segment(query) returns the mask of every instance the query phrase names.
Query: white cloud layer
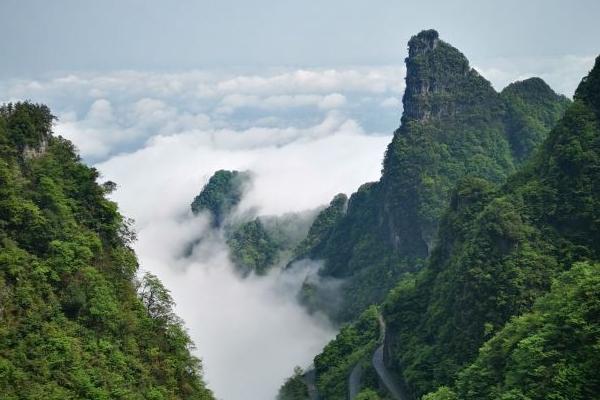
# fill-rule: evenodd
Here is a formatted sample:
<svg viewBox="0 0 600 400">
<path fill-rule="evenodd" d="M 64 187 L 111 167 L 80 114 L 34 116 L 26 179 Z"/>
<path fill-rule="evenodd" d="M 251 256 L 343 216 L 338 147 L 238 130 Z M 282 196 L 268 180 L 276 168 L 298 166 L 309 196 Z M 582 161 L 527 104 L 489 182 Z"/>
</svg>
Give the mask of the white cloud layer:
<svg viewBox="0 0 600 400">
<path fill-rule="evenodd" d="M 12 80 L 0 82 L 0 101 L 11 101 L 29 99 L 49 104 L 59 118 L 58 130 L 77 144 L 84 158 L 91 162 L 98 162 L 121 152 L 129 152 L 142 147 L 152 136 L 173 134 L 192 129 L 247 129 L 255 127 L 309 127 L 324 119 L 328 111 L 337 110 L 350 115 L 368 132 L 392 132 L 396 127 L 401 107 L 401 97 L 404 87 L 404 66 L 380 66 L 330 69 L 270 70 L 260 74 L 206 71 L 191 71 L 175 73 L 158 73 L 134 71 L 122 71 L 110 73 L 75 73 L 44 80 Z M 593 64 L 594 56 L 563 56 L 554 58 L 530 59 L 526 58 L 481 60 L 474 66 L 500 90 L 510 82 L 534 76 L 541 76 L 558 92 L 571 96 L 576 86 Z"/>
<path fill-rule="evenodd" d="M 254 128 L 242 131 L 227 130 L 213 131 L 192 130 L 172 135 L 156 135 L 145 147 L 134 152 L 113 157 L 98 166 L 104 177 L 118 182 L 121 188 L 114 194 L 123 212 L 136 219 L 139 239 L 136 249 L 143 267 L 156 273 L 173 292 L 178 312 L 184 319 L 205 363 L 207 380 L 219 398 L 230 400 L 255 399 L 273 399 L 278 388 L 296 365 L 306 367 L 335 332 L 322 318 L 308 316 L 294 297 L 305 275 L 274 274 L 267 277 L 242 280 L 233 272 L 223 240 L 217 237 L 203 243 L 191 259 L 181 259 L 182 250 L 205 228 L 201 220 L 189 218 L 189 203 L 214 171 L 223 168 L 254 171 L 254 182 L 241 207 L 258 210 L 264 214 L 279 214 L 290 211 L 300 211 L 326 203 L 338 192 L 352 193 L 361 183 L 378 178 L 383 152 L 391 137 L 367 135 L 357 123 L 333 111 L 318 125 L 307 128 Z"/>
<path fill-rule="evenodd" d="M 366 114 L 380 113 L 379 122 L 366 127 L 367 131 L 393 132 L 398 110 L 387 111 L 378 106 L 382 99 L 400 94 L 404 88 L 403 67 L 361 67 L 344 69 L 321 69 L 288 71 L 282 70 L 256 75 L 238 75 L 205 71 L 195 71 L 176 73 L 157 73 L 126 71 L 103 74 L 84 73 L 72 74 L 42 81 L 18 81 L 0 82 L 0 93 L 4 93 L 4 101 L 29 99 L 49 104 L 60 119 L 56 130 L 75 142 L 84 158 L 91 162 L 101 161 L 121 152 L 130 152 L 144 146 L 147 140 L 158 135 L 168 135 L 196 129 L 216 130 L 223 129 L 243 130 L 257 128 L 277 127 L 285 130 L 292 126 L 307 128 L 325 119 L 329 112 L 336 110 L 352 115 L 361 125 L 369 125 Z"/>
</svg>

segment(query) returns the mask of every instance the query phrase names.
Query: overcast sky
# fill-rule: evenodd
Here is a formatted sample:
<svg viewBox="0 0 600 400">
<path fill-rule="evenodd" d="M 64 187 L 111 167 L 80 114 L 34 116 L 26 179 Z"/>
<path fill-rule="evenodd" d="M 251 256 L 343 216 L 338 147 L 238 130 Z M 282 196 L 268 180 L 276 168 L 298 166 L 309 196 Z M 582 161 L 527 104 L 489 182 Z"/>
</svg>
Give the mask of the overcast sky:
<svg viewBox="0 0 600 400">
<path fill-rule="evenodd" d="M 458 0 L 454 1 L 352 0 L 214 0 L 107 0 L 99 1 L 71 0 L 1 0 L 0 5 L 0 78 L 35 78 L 51 72 L 79 70 L 113 70 L 117 69 L 176 70 L 229 67 L 374 65 L 402 63 L 409 37 L 424 28 L 436 28 L 446 40 L 459 46 L 476 65 L 487 65 L 495 58 L 550 58 L 567 55 L 588 56 L 600 53 L 600 1 L 596 0 Z"/>
</svg>

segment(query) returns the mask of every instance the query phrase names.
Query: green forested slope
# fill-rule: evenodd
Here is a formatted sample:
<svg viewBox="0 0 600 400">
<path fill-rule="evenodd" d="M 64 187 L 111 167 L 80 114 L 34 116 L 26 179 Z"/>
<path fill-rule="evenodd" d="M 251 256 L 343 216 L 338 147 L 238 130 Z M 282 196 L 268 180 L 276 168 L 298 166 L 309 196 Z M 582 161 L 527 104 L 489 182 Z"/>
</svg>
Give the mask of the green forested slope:
<svg viewBox="0 0 600 400">
<path fill-rule="evenodd" d="M 238 226 L 229 234 L 226 242 L 229 248 L 232 261 L 245 275 L 253 271 L 260 275 L 265 274 L 271 266 L 277 262 L 281 247 L 271 236 L 264 227 L 259 217 L 253 220 L 242 224 Z"/>
<path fill-rule="evenodd" d="M 434 246 L 439 221 L 450 197 L 451 190 L 462 177 L 469 175 L 500 183 L 525 161 L 562 114 L 569 100 L 557 95 L 539 78 L 513 84 L 500 94 L 493 89 L 490 83 L 469 66 L 469 62 L 461 52 L 439 39 L 436 31 L 424 31 L 410 39 L 405 93 L 403 100 L 404 110 L 400 126 L 386 152 L 380 182 L 366 184 L 350 197 L 346 213 L 314 241 L 301 252 L 311 258 L 324 260 L 323 275 L 346 279 L 343 289 L 343 307 L 329 312 L 337 319 L 349 320 L 355 317 L 367 306 L 381 301 L 389 289 L 406 273 L 418 270 Z"/>
<path fill-rule="evenodd" d="M 329 400 L 345 400 L 347 396 L 348 377 L 355 365 L 360 362 L 369 364 L 371 355 L 377 346 L 380 335 L 380 328 L 378 320 L 378 310 L 374 307 L 370 307 L 361 314 L 353 323 L 343 327 L 338 335 L 323 349 L 322 353 L 315 357 L 314 364 L 317 380 L 316 385 L 320 395 Z"/>
<path fill-rule="evenodd" d="M 564 113 L 570 102 L 566 97 L 557 95 L 541 78 L 530 78 L 525 80 L 512 83 L 502 90 L 500 94 L 506 105 L 507 109 L 505 120 L 509 142 L 515 163 L 520 164 L 528 158 L 535 150 L 538 145 L 543 142 L 548 131 L 553 128 L 556 123 Z"/>
<path fill-rule="evenodd" d="M 459 373 L 453 389 L 443 387 L 424 398 L 428 400 L 458 399 L 473 400 L 518 399 L 544 400 L 549 399 L 582 400 L 599 398 L 600 390 L 600 286 L 600 264 L 580 263 L 561 275 L 553 284 L 550 292 L 536 301 L 532 311 L 511 320 L 490 340 L 483 345 L 475 361 Z"/>
<path fill-rule="evenodd" d="M 228 246 L 231 260 L 240 273 L 245 276 L 251 273 L 265 275 L 272 268 L 276 266 L 284 266 L 293 256 L 294 251 L 306 237 L 315 215 L 320 209 L 276 215 L 264 215 L 256 216 L 256 210 L 252 209 L 241 212 L 236 212 L 244 194 L 251 186 L 251 171 L 238 171 L 218 170 L 210 178 L 191 204 L 191 209 L 194 215 L 206 212 L 211 220 L 211 226 L 222 233 Z M 187 251 L 188 255 L 201 238 L 194 238 Z"/>
<path fill-rule="evenodd" d="M 592 356 L 598 344 L 598 320 L 585 315 L 586 307 L 597 307 L 594 302 L 580 304 L 582 293 L 570 293 L 577 289 L 558 284 L 550 298 L 564 296 L 563 308 L 572 308 L 574 318 L 581 313 L 580 320 L 564 320 L 561 326 L 526 326 L 526 332 L 513 332 L 534 315 L 505 326 L 511 317 L 527 313 L 537 299 L 549 290 L 554 279 L 579 261 L 598 261 L 600 256 L 600 57 L 594 68 L 577 89 L 574 102 L 543 144 L 533 161 L 499 188 L 481 180 L 470 179 L 462 182 L 454 192 L 449 209 L 442 221 L 438 237 L 438 244 L 425 268 L 412 284 L 403 284 L 392 292 L 385 303 L 385 316 L 394 337 L 390 344 L 391 362 L 402 375 L 415 395 L 422 395 L 442 385 L 452 385 L 460 371 L 476 358 L 479 347 L 487 340 L 493 339 L 483 350 L 475 366 L 469 368 L 459 386 L 460 398 L 495 398 L 494 389 L 485 385 L 503 385 L 507 398 L 541 399 L 570 397 L 546 397 L 554 390 L 552 385 L 531 390 L 521 387 L 526 394 L 520 397 L 511 390 L 520 388 L 515 382 L 527 381 L 526 370 L 543 382 L 561 379 L 554 374 L 574 374 L 565 378 L 565 388 L 579 381 L 586 385 L 598 385 L 589 375 L 590 365 L 581 365 L 581 372 L 573 365 Z M 586 296 L 599 297 L 597 282 L 587 281 L 585 277 L 598 267 L 583 267 L 562 279 L 581 279 L 581 286 L 590 283 Z M 510 340 L 524 341 L 523 346 L 540 346 L 540 357 L 521 358 L 517 366 L 512 358 L 534 353 L 513 353 Z M 470 393 L 468 380 L 478 376 L 481 397 Z M 565 341 L 563 329 L 586 340 Z M 565 309 L 548 309 L 548 313 L 557 313 L 556 318 L 564 318 Z M 558 342 L 540 343 L 539 334 L 547 341 L 554 337 Z M 577 398 L 585 398 L 586 389 L 579 388 Z M 497 346 L 509 346 L 499 351 Z M 496 346 L 492 356 L 490 346 Z M 483 366 L 489 370 L 477 370 Z"/>
<path fill-rule="evenodd" d="M 72 144 L 66 140 L 51 134 L 53 116 L 46 107 L 27 103 L 18 103 L 0 107 L 0 398 L 8 400 L 17 399 L 63 400 L 68 399 L 213 399 L 202 380 L 200 361 L 190 354 L 192 344 L 180 321 L 171 311 L 172 301 L 168 292 L 154 276 L 148 274 L 138 281 L 135 277 L 138 264 L 130 245 L 134 235 L 125 219 L 118 213 L 116 205 L 104 196 L 115 184 L 98 185 L 98 171 L 82 164 Z"/>
</svg>

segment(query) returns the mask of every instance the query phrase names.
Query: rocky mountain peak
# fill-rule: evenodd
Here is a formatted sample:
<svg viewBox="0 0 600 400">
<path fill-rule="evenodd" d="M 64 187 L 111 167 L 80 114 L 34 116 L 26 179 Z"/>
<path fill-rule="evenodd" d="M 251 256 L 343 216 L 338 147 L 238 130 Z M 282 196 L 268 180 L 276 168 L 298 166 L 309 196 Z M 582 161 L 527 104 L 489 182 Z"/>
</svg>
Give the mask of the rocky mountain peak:
<svg viewBox="0 0 600 400">
<path fill-rule="evenodd" d="M 453 117 L 472 105 L 473 99 L 479 97 L 485 101 L 496 95 L 491 85 L 474 70 L 470 67 L 468 59 L 457 49 L 440 39 L 437 30 L 425 30 L 411 38 L 408 44 L 409 55 L 405 60 L 407 69 L 405 94 L 403 98 L 404 112 L 402 119 L 402 125 L 414 120 L 423 122 L 440 119 L 444 117 Z"/>
<path fill-rule="evenodd" d="M 428 30 L 423 30 L 418 34 L 412 37 L 408 44 L 409 46 L 409 57 L 414 57 L 420 54 L 423 54 L 436 48 L 439 42 L 439 33 L 435 30 L 432 29 Z"/>
</svg>

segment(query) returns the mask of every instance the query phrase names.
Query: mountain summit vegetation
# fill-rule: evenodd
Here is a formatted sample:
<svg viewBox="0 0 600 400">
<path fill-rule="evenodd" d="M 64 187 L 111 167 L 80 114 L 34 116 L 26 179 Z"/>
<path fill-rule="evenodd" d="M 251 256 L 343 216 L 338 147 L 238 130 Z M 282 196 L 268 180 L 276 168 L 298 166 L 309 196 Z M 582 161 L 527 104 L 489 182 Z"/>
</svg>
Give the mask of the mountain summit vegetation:
<svg viewBox="0 0 600 400">
<path fill-rule="evenodd" d="M 213 226 L 218 227 L 222 225 L 227 217 L 240 202 L 244 191 L 250 183 L 250 174 L 246 172 L 222 170 L 217 170 L 211 177 L 198 196 L 196 196 L 191 204 L 191 209 L 194 214 L 198 214 L 206 210 L 210 215 Z"/>
<path fill-rule="evenodd" d="M 203 382 L 200 361 L 191 354 L 192 344 L 180 320 L 172 311 L 172 298 L 156 277 L 150 274 L 137 279 L 138 264 L 131 245 L 135 237 L 130 222 L 118 213 L 116 204 L 105 197 L 115 187 L 114 183 L 98 184 L 98 171 L 84 165 L 70 142 L 52 134 L 53 117 L 47 107 L 26 102 L 0 106 L 0 397 L 4 400 L 52 400 L 83 399 L 162 400 L 189 399 L 206 400 L 214 398 Z"/>
</svg>

